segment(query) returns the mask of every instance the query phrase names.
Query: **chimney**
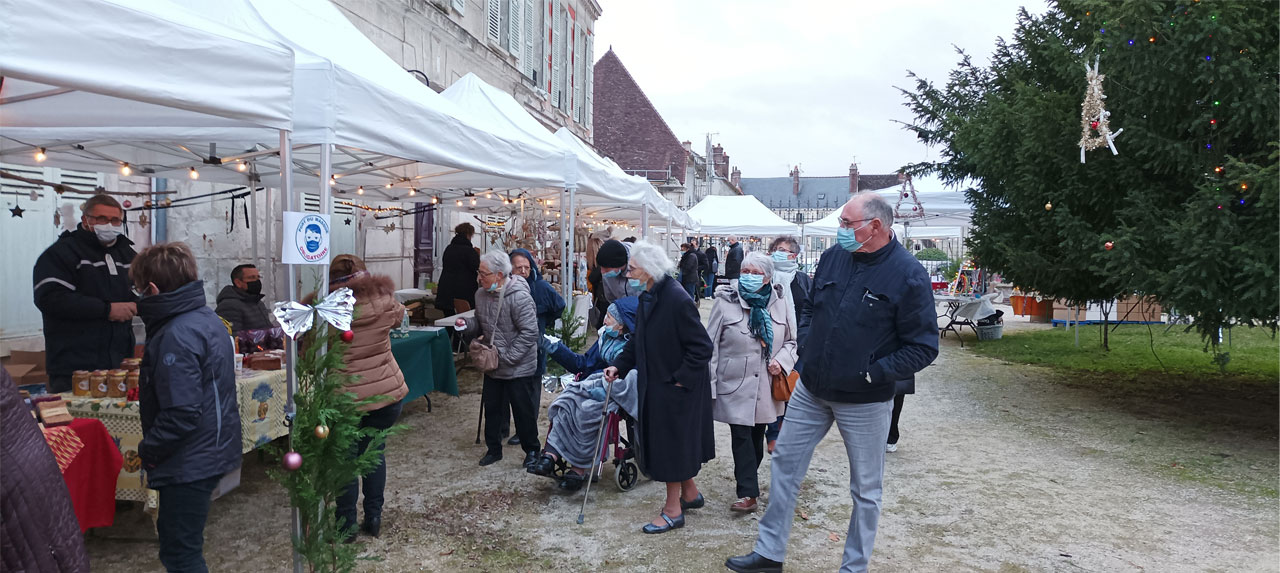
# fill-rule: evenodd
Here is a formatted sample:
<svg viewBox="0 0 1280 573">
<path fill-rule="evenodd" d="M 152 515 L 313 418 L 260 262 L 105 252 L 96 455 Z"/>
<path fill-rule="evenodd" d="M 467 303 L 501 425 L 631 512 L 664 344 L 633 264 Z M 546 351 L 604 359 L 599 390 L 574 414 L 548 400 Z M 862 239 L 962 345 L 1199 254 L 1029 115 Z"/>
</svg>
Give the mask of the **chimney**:
<svg viewBox="0 0 1280 573">
<path fill-rule="evenodd" d="M 728 154 L 722 152 L 721 156 L 722 162 L 717 166 L 717 170 L 720 177 L 729 177 L 729 172 L 730 158 Z"/>
<path fill-rule="evenodd" d="M 849 170 L 849 191 L 850 195 L 857 193 L 859 190 L 859 171 L 856 163 L 851 163 Z"/>
<path fill-rule="evenodd" d="M 682 145 L 687 154 L 692 152 L 691 141 L 686 140 L 682 142 Z"/>
<path fill-rule="evenodd" d="M 731 183 L 736 187 L 741 188 L 740 182 L 741 178 L 741 174 L 740 170 L 736 167 L 734 167 L 731 173 L 730 178 Z"/>
<path fill-rule="evenodd" d="M 712 149 L 712 156 L 709 160 L 713 171 L 718 177 L 726 177 L 728 173 L 721 171 L 721 165 L 725 162 L 722 145 L 717 144 Z"/>
<path fill-rule="evenodd" d="M 792 181 L 793 195 L 798 197 L 800 188 L 800 171 L 797 165 L 792 170 L 790 174 Z"/>
</svg>

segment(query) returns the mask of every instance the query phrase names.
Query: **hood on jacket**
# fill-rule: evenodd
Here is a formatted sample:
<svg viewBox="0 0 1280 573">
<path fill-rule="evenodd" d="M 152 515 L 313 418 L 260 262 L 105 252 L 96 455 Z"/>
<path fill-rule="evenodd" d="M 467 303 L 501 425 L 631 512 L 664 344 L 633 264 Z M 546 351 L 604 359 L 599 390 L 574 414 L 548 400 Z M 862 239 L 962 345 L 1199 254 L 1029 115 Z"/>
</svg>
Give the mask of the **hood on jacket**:
<svg viewBox="0 0 1280 573">
<path fill-rule="evenodd" d="M 609 306 L 608 312 L 623 324 L 627 328 L 628 332 L 634 333 L 636 330 L 635 319 L 635 315 L 638 309 L 639 299 L 634 296 L 619 298 Z"/>
<path fill-rule="evenodd" d="M 142 297 L 137 303 L 138 314 L 142 319 L 148 331 L 158 328 L 175 316 L 206 306 L 206 299 L 202 280 L 194 280 L 173 291 L 150 296 Z"/>
<path fill-rule="evenodd" d="M 265 294 L 260 293 L 255 295 L 236 287 L 233 283 L 225 286 L 219 293 L 216 298 L 216 302 L 219 303 L 231 299 L 243 301 L 249 303 L 256 303 L 265 298 Z"/>
<path fill-rule="evenodd" d="M 521 248 L 513 249 L 509 254 L 509 256 L 519 255 L 525 257 L 530 262 L 531 268 L 531 275 L 528 280 L 531 284 L 543 279 L 543 278 L 536 260 L 528 250 Z"/>
</svg>

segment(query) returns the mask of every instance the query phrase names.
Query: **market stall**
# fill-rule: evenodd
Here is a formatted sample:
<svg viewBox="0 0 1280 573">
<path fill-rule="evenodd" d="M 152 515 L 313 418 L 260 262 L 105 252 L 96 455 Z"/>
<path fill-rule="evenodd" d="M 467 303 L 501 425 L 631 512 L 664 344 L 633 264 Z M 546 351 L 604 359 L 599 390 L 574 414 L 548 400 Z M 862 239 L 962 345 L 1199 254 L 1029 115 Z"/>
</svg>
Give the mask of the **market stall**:
<svg viewBox="0 0 1280 573">
<path fill-rule="evenodd" d="M 799 226 L 786 221 L 774 213 L 753 196 L 707 196 L 687 212 L 699 225 L 700 233 L 704 235 L 737 235 L 741 237 L 760 236 L 799 235 Z"/>
</svg>

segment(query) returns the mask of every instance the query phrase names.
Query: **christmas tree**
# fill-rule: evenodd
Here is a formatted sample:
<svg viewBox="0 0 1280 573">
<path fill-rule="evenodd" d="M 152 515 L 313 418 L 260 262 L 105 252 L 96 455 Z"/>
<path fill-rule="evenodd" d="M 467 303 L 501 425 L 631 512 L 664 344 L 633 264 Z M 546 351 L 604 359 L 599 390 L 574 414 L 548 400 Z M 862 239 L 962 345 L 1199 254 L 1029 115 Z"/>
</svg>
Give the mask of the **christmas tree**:
<svg viewBox="0 0 1280 573">
<path fill-rule="evenodd" d="M 358 552 L 356 545 L 344 543 L 357 525 L 337 522 L 336 500 L 348 484 L 377 467 L 381 448 L 389 435 L 401 429 L 397 426 L 385 431 L 360 427 L 361 406 L 378 403 L 387 398 L 379 396 L 357 401 L 355 394 L 342 391 L 353 377 L 341 372 L 345 365 L 343 358 L 351 332 L 340 333 L 320 321 L 303 335 L 296 368 L 298 389 L 295 395 L 296 413 L 293 422 L 292 450 L 281 457 L 285 469 L 272 471 L 272 477 L 287 489 L 292 504 L 300 513 L 301 537 L 294 539 L 295 550 L 304 558 L 312 572 L 348 572 L 353 570 Z M 355 456 L 357 442 L 366 437 L 370 438 L 370 444 L 363 454 Z"/>
</svg>

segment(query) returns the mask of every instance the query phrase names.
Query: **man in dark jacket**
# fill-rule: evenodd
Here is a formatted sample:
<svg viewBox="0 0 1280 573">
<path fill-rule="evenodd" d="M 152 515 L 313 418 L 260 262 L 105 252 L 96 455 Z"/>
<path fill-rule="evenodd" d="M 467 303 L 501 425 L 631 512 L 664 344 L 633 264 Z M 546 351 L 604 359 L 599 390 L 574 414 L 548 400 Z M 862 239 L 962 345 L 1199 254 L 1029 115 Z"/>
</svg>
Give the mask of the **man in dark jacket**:
<svg viewBox="0 0 1280 573">
<path fill-rule="evenodd" d="M 740 275 L 740 269 L 744 254 L 743 249 L 736 236 L 731 235 L 726 238 L 730 242 L 730 247 L 725 256 L 724 269 L 724 275 L 726 279 L 738 279 Z"/>
<path fill-rule="evenodd" d="M 697 239 L 690 239 L 691 250 L 697 258 L 698 262 L 698 283 L 695 287 L 695 300 L 699 300 L 704 297 L 704 289 L 702 283 L 703 279 L 709 271 L 710 265 L 707 255 L 699 247 Z"/>
<path fill-rule="evenodd" d="M 697 257 L 694 253 L 694 250 L 689 243 L 681 244 L 682 254 L 678 266 L 680 281 L 683 288 L 688 293 L 691 300 L 697 301 L 696 291 L 699 280 L 699 270 Z"/>
<path fill-rule="evenodd" d="M 143 438 L 137 449 L 147 476 L 148 487 L 159 491 L 159 511 L 157 522 L 160 561 L 168 571 L 207 571 L 202 554 L 204 526 L 208 515 L 211 494 L 222 476 L 241 464 L 241 434 L 231 340 L 220 318 L 206 306 L 203 282 L 197 279 L 197 264 L 189 248 L 183 243 L 162 243 L 141 251 L 130 270 L 130 277 L 142 297 L 137 305 L 148 334 L 140 374 L 139 401 Z"/>
<path fill-rule="evenodd" d="M 839 246 L 824 252 L 813 280 L 813 289 L 802 307 L 798 331 L 800 381 L 791 398 L 772 461 L 771 498 L 752 554 L 727 559 L 726 566 L 735 571 L 781 571 L 798 491 L 816 444 L 824 437 L 833 422 L 838 424 L 850 462 L 852 507 L 841 571 L 866 571 L 872 550 L 880 511 L 885 445 L 896 381 L 910 379 L 938 355 L 938 334 L 931 285 L 925 269 L 892 236 L 893 209 L 877 193 L 856 194 L 842 209 L 838 234 Z"/>
<path fill-rule="evenodd" d="M 123 359 L 133 356 L 135 341 L 131 322 L 136 313 L 135 298 L 131 291 L 128 271 L 135 254 L 130 240 L 124 236 L 123 209 L 115 199 L 100 193 L 86 201 L 81 222 L 75 231 L 64 232 L 37 260 L 33 270 L 34 303 L 42 311 L 46 348 L 46 368 L 51 392 L 71 391 L 71 375 L 76 370 L 116 369 Z"/>
<path fill-rule="evenodd" d="M 231 273 L 232 284 L 225 286 L 217 297 L 216 313 L 232 325 L 233 333 L 245 330 L 256 330 L 272 328 L 271 316 L 263 302 L 262 285 L 258 269 L 252 264 L 243 264 L 235 267 Z"/>
</svg>

